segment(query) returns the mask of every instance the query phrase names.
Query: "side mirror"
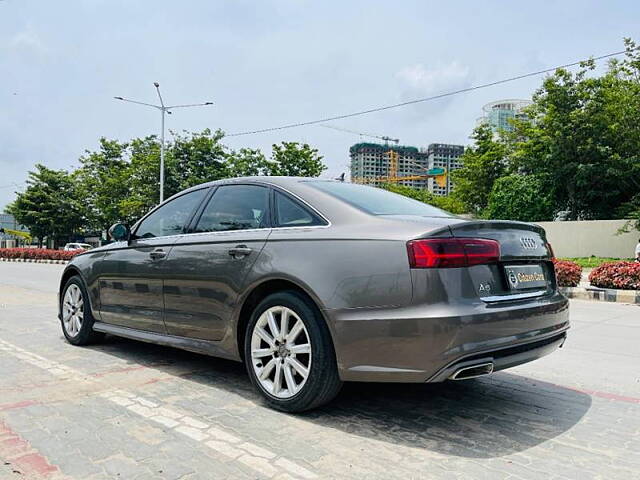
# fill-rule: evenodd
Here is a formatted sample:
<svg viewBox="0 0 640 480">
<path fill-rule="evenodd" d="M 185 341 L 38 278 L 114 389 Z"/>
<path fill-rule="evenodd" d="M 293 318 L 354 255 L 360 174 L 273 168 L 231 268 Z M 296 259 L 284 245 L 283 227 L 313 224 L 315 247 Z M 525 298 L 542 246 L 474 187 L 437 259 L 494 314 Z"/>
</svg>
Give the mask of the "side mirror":
<svg viewBox="0 0 640 480">
<path fill-rule="evenodd" d="M 110 227 L 109 232 L 108 230 L 109 235 L 113 240 L 118 241 L 129 241 L 130 237 L 130 231 L 129 227 L 125 225 L 120 223 L 116 223 Z"/>
</svg>

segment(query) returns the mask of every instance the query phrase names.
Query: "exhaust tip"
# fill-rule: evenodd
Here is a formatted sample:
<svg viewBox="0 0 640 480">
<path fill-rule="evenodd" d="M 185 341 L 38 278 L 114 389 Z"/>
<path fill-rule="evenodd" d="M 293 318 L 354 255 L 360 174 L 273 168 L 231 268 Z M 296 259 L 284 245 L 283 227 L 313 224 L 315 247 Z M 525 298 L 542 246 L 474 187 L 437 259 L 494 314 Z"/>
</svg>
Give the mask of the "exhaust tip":
<svg viewBox="0 0 640 480">
<path fill-rule="evenodd" d="M 457 370 L 448 378 L 451 380 L 464 380 L 488 375 L 492 373 L 495 365 L 491 362 L 487 362 L 469 366 Z"/>
</svg>

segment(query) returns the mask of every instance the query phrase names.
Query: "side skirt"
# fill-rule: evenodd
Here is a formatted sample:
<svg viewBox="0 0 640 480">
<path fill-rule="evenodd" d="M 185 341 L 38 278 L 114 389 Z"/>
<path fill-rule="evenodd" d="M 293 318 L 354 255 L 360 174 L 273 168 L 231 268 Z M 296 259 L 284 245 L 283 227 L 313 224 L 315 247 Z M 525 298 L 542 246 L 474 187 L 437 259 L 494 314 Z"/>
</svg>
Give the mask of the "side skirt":
<svg viewBox="0 0 640 480">
<path fill-rule="evenodd" d="M 197 353 L 238 361 L 239 359 L 220 346 L 217 342 L 169 335 L 145 331 L 99 322 L 95 322 L 93 328 L 95 331 L 107 333 L 112 335 L 155 344 L 172 347 Z"/>
</svg>

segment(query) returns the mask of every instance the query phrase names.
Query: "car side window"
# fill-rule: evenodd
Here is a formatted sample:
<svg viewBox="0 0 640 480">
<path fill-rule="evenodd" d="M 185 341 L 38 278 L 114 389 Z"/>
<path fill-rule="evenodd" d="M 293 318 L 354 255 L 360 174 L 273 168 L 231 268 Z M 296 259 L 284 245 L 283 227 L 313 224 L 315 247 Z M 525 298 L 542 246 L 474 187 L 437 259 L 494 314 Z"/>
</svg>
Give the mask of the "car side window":
<svg viewBox="0 0 640 480">
<path fill-rule="evenodd" d="M 268 188 L 256 185 L 226 185 L 218 188 L 206 206 L 193 232 L 211 232 L 262 228 L 267 226 L 268 194 Z"/>
<path fill-rule="evenodd" d="M 275 194 L 275 215 L 276 225 L 280 227 L 310 226 L 317 225 L 323 225 L 324 223 L 318 216 L 314 214 L 297 202 L 285 195 L 276 191 Z"/>
<path fill-rule="evenodd" d="M 135 236 L 138 238 L 149 238 L 175 235 L 184 233 L 184 228 L 186 224 L 195 210 L 200 204 L 204 197 L 208 189 L 204 188 L 182 195 L 159 208 L 143 220 L 136 229 Z"/>
</svg>

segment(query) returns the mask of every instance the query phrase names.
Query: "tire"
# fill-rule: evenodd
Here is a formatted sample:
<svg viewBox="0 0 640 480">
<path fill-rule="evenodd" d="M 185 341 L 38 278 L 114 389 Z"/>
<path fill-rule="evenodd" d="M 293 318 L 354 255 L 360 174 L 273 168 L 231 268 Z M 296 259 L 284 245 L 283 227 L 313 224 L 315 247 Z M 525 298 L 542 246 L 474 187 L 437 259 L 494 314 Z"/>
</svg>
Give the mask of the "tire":
<svg viewBox="0 0 640 480">
<path fill-rule="evenodd" d="M 268 406 L 281 411 L 293 413 L 312 409 L 329 402 L 338 394 L 342 386 L 338 373 L 334 348 L 327 326 L 316 306 L 305 296 L 293 290 L 274 293 L 263 299 L 252 312 L 244 339 L 244 359 L 252 384 L 263 397 Z M 272 322 L 275 322 L 276 330 L 282 330 L 284 317 L 288 319 L 287 335 L 280 331 L 280 341 L 273 333 Z M 280 369 L 280 387 L 277 386 L 276 377 Z M 272 340 L 274 345 L 269 344 L 268 339 Z M 302 322 L 302 327 L 298 326 L 298 321 Z M 305 368 L 308 375 L 303 376 Z"/>
<path fill-rule="evenodd" d="M 68 280 L 63 289 L 60 297 L 61 325 L 63 333 L 68 342 L 74 345 L 81 346 L 97 342 L 103 339 L 104 334 L 93 330 L 94 319 L 91 313 L 88 294 L 83 282 L 79 276 L 75 275 Z"/>
</svg>

